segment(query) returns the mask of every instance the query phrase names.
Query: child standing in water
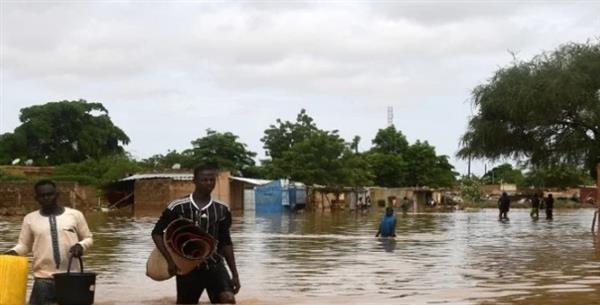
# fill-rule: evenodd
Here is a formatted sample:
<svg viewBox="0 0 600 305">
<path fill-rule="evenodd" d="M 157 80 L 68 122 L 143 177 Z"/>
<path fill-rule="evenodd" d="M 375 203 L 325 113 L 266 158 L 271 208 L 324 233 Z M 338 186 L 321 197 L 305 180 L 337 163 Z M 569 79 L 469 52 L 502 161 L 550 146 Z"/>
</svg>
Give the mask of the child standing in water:
<svg viewBox="0 0 600 305">
<path fill-rule="evenodd" d="M 379 237 L 381 234 L 381 237 L 395 237 L 396 235 L 395 233 L 396 219 L 394 215 L 394 212 L 392 207 L 388 207 L 387 209 L 386 207 L 386 212 L 381 221 L 380 224 L 378 231 L 375 237 Z"/>
<path fill-rule="evenodd" d="M 535 193 L 532 198 L 531 201 L 532 206 L 531 210 L 530 215 L 532 219 L 537 219 L 539 218 L 539 214 L 540 200 L 537 193 Z"/>
</svg>

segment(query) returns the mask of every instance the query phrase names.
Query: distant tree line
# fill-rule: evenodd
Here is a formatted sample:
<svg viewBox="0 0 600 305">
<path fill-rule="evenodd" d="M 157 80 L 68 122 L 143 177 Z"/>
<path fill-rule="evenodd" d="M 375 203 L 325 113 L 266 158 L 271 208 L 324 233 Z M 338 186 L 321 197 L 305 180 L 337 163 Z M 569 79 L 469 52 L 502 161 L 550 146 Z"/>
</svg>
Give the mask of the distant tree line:
<svg viewBox="0 0 600 305">
<path fill-rule="evenodd" d="M 21 124 L 13 132 L 0 135 L 0 164 L 9 164 L 16 160 L 30 160 L 36 165 L 55 165 L 57 178 L 70 179 L 91 184 L 106 184 L 138 171 L 171 169 L 176 163 L 182 168 L 191 168 L 197 164 L 210 164 L 242 176 L 273 179 L 286 178 L 310 184 L 318 184 L 332 187 L 377 185 L 386 186 L 453 186 L 457 174 L 446 156 L 437 156 L 435 148 L 424 141 L 417 141 L 410 146 L 403 134 L 392 126 L 380 130 L 372 141 L 372 148 L 365 152 L 358 152 L 360 137 L 356 136 L 348 143 L 336 131 L 321 130 L 305 110 L 301 110 L 294 122 L 278 120 L 265 130 L 262 140 L 268 158 L 255 164 L 256 153 L 249 150 L 246 144 L 240 142 L 238 137 L 230 132 L 218 132 L 208 128 L 205 135 L 190 142 L 191 147 L 182 151 L 170 150 L 165 154 L 158 154 L 144 160 L 134 160 L 123 147 L 130 142 L 128 136 L 111 121 L 106 108 L 100 103 L 89 103 L 85 100 L 53 102 L 21 109 Z"/>
</svg>

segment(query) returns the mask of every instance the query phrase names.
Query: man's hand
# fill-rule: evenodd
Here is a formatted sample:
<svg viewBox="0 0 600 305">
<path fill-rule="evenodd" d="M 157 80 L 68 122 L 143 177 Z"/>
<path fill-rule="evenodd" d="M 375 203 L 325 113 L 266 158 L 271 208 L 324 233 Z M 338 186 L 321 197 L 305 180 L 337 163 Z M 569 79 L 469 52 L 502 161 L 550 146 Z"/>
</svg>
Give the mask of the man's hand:
<svg viewBox="0 0 600 305">
<path fill-rule="evenodd" d="M 77 258 L 82 256 L 83 254 L 83 247 L 80 245 L 82 244 L 76 244 L 72 246 L 69 251 L 72 255 L 73 257 L 77 257 Z"/>
<path fill-rule="evenodd" d="M 9 250 L 7 251 L 6 251 L 2 254 L 9 255 L 17 256 L 19 254 L 15 251 L 13 250 Z"/>
<path fill-rule="evenodd" d="M 237 294 L 239 291 L 241 287 L 238 275 L 234 275 L 232 278 L 232 286 L 234 294 Z"/>
</svg>

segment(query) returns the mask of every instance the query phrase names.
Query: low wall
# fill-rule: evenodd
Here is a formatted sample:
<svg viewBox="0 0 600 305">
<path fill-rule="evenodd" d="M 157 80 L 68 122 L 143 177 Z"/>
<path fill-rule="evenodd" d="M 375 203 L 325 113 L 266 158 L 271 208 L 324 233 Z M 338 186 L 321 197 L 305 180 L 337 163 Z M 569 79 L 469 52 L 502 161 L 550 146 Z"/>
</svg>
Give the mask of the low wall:
<svg viewBox="0 0 600 305">
<path fill-rule="evenodd" d="M 160 215 L 163 210 L 167 207 L 168 203 L 178 198 L 188 195 L 193 192 L 195 187 L 193 181 L 189 180 L 180 180 L 162 179 L 150 179 L 136 180 L 134 188 L 134 210 L 135 216 L 145 216 L 156 217 Z M 216 180 L 216 184 L 212 193 L 212 197 L 227 204 L 230 204 L 230 199 L 229 172 L 220 172 Z"/>
<path fill-rule="evenodd" d="M 0 182 L 0 215 L 23 215 L 40 208 L 34 197 L 35 196 L 33 186 L 35 182 Z M 98 208 L 100 201 L 97 190 L 93 187 L 87 186 L 82 186 L 75 182 L 56 182 L 59 194 L 58 202 L 62 205 L 78 209 L 84 212 L 90 210 L 94 210 Z"/>
</svg>

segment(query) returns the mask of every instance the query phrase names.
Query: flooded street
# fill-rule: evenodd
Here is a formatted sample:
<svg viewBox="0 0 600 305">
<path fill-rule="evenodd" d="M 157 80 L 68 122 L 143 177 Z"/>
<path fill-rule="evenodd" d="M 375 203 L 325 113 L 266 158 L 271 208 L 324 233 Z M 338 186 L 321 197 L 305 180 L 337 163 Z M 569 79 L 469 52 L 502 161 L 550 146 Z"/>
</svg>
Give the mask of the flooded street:
<svg viewBox="0 0 600 305">
<path fill-rule="evenodd" d="M 393 240 L 374 238 L 381 211 L 373 211 L 366 216 L 350 212 L 285 214 L 268 217 L 256 217 L 252 215 L 235 215 L 232 230 L 242 287 L 237 297 L 239 304 L 552 304 L 595 304 L 600 294 L 600 258 L 594 235 L 589 231 L 594 210 L 555 210 L 555 219 L 552 223 L 545 220 L 531 221 L 527 210 L 510 210 L 510 223 L 497 222 L 497 210 L 490 209 L 472 212 L 435 213 L 398 215 L 397 238 Z M 96 214 L 86 216 L 95 237 L 94 248 L 84 257 L 87 269 L 98 273 L 96 296 L 96 304 L 173 304 L 175 296 L 175 281 L 155 282 L 145 276 L 145 261 L 153 247 L 150 234 L 156 218 L 134 218 L 122 216 Z M 16 242 L 22 218 L 4 218 L 0 220 L 0 249 L 5 250 Z M 208 299 L 205 293 L 201 300 L 207 304 Z"/>
</svg>

